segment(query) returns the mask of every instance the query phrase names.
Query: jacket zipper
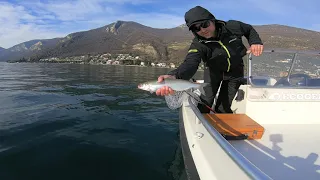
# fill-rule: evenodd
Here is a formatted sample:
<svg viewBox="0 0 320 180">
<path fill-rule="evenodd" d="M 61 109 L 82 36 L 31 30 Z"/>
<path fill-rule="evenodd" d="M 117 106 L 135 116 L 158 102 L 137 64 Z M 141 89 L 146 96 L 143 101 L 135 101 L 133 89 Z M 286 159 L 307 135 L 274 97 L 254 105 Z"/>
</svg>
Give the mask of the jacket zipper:
<svg viewBox="0 0 320 180">
<path fill-rule="evenodd" d="M 222 48 L 226 51 L 228 56 L 227 60 L 228 64 L 228 68 L 227 72 L 231 71 L 230 70 L 231 63 L 230 62 L 230 58 L 231 58 L 230 54 L 228 50 L 225 46 L 221 41 L 209 41 L 199 40 L 199 42 L 209 43 L 210 42 L 215 42 L 221 45 Z"/>
</svg>

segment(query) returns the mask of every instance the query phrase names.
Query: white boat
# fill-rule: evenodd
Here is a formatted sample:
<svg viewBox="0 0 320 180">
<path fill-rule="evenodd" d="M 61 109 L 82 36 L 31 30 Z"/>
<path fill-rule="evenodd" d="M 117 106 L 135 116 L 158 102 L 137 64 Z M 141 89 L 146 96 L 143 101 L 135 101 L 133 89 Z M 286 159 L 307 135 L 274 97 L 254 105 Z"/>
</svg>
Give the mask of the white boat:
<svg viewBox="0 0 320 180">
<path fill-rule="evenodd" d="M 263 126 L 265 130 L 261 139 L 247 140 L 226 140 L 199 111 L 195 102 L 190 96 L 185 96 L 180 111 L 180 136 L 186 172 L 188 179 L 215 180 L 224 180 L 235 179 L 239 180 L 254 179 L 277 179 L 281 180 L 288 179 L 299 179 L 307 180 L 320 179 L 320 96 L 320 77 L 318 71 L 320 67 L 320 56 L 316 54 L 277 52 L 265 52 L 262 57 L 249 56 L 247 83 L 241 85 L 231 107 L 235 114 L 244 114 Z M 285 77 L 279 77 L 280 70 L 280 75 Z"/>
</svg>

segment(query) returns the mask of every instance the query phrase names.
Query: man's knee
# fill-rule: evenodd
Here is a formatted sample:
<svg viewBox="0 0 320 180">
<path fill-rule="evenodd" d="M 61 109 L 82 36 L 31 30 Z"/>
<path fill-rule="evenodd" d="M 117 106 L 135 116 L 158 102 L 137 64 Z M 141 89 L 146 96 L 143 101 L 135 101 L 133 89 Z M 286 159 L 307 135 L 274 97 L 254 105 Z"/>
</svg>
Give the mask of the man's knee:
<svg viewBox="0 0 320 180">
<path fill-rule="evenodd" d="M 235 96 L 240 86 L 241 82 L 236 80 L 232 81 L 230 81 L 226 84 L 224 86 L 224 93 L 219 94 L 218 102 L 215 107 L 215 111 L 218 113 L 233 113 L 233 111 L 231 109 L 232 103 Z"/>
<path fill-rule="evenodd" d="M 231 109 L 231 105 L 229 106 L 230 105 L 224 106 L 225 105 L 221 105 L 217 107 L 215 107 L 215 112 L 218 113 L 224 113 L 228 114 L 231 113 L 232 115 L 233 111 Z"/>
<path fill-rule="evenodd" d="M 210 109 L 208 108 L 204 105 L 199 103 L 197 107 L 201 113 L 210 113 Z"/>
<path fill-rule="evenodd" d="M 228 91 L 228 95 L 231 102 L 232 101 L 237 92 L 238 91 L 241 84 L 242 83 L 241 78 L 235 80 L 234 81 L 229 83 Z"/>
<path fill-rule="evenodd" d="M 200 97 L 201 103 L 198 104 L 198 109 L 199 109 L 201 113 L 209 113 L 210 111 L 208 107 L 206 106 L 209 106 L 211 108 L 213 104 L 214 100 L 214 96 L 210 95 L 210 96 L 201 95 Z"/>
</svg>

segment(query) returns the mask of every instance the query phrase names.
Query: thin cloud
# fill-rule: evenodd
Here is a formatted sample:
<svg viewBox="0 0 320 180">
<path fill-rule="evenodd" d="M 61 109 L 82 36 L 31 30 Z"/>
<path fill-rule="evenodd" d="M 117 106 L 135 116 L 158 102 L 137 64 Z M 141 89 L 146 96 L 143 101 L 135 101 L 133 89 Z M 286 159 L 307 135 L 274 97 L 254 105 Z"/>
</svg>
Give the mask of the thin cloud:
<svg viewBox="0 0 320 180">
<path fill-rule="evenodd" d="M 261 1 L 251 0 L 247 0 L 250 8 L 256 16 L 264 17 L 263 19 L 269 18 L 269 21 L 272 20 L 277 22 L 277 24 L 283 24 L 305 28 L 309 29 L 313 29 L 312 24 L 320 19 L 318 8 L 320 5 L 320 1 L 316 0 L 308 0 L 308 2 L 304 3 L 299 0 L 284 0 L 280 1 L 274 0 L 267 0 Z"/>
<path fill-rule="evenodd" d="M 225 0 L 209 1 L 205 0 L 191 1 L 186 1 L 178 0 L 174 1 L 164 0 L 92 0 L 54 0 L 40 1 L 14 1 L 17 3 L 0 2 L 0 23 L 6 25 L 0 27 L 0 46 L 7 48 L 22 42 L 34 39 L 61 37 L 73 32 L 82 31 L 100 27 L 109 24 L 118 20 L 133 21 L 156 28 L 171 28 L 185 23 L 184 20 L 184 13 L 189 9 L 197 5 L 201 5 L 209 10 L 218 18 L 224 20 L 234 19 L 239 20 L 253 24 L 282 24 L 316 30 L 320 29 L 318 22 L 319 16 L 317 8 L 320 4 L 317 0 L 311 0 L 306 3 L 296 0 L 286 0 L 282 1 L 270 0 L 263 0 L 259 1 L 253 0 L 244 0 L 240 2 L 233 0 Z M 166 6 L 170 2 L 170 7 Z"/>
<path fill-rule="evenodd" d="M 70 2 L 64 1 L 51 1 L 46 3 L 42 2 L 29 2 L 18 5 L 7 3 L 0 3 L 0 9 L 1 13 L 0 18 L 0 22 L 2 23 L 6 22 L 6 27 L 0 27 L 0 46 L 6 48 L 11 47 L 19 43 L 34 39 L 61 37 L 73 32 L 87 30 L 103 26 L 109 24 L 118 20 L 133 21 L 152 27 L 165 28 L 179 25 L 183 23 L 183 17 L 168 14 L 154 13 L 142 13 L 124 12 L 126 9 L 119 5 L 129 2 L 134 5 L 150 3 L 152 1 L 140 0 L 131 1 L 127 0 L 97 0 L 89 1 L 79 0 Z M 106 5 L 106 3 L 114 3 L 115 4 Z"/>
<path fill-rule="evenodd" d="M 291 5 L 287 3 L 282 1 L 277 1 L 273 0 L 265 1 L 247 0 L 249 5 L 254 9 L 256 9 L 265 13 L 275 16 L 284 15 L 284 16 L 288 15 L 288 12 L 293 12 L 294 7 L 290 6 Z"/>
<path fill-rule="evenodd" d="M 11 47 L 19 43 L 27 41 L 34 39 L 43 39 L 61 36 L 65 34 L 51 31 L 46 28 L 39 28 L 38 23 L 44 23 L 39 17 L 34 16 L 30 13 L 22 6 L 13 5 L 8 3 L 0 3 L 0 12 L 2 12 L 0 15 L 0 24 L 5 24 L 5 26 L 0 26 L 0 46 L 6 48 Z"/>
</svg>

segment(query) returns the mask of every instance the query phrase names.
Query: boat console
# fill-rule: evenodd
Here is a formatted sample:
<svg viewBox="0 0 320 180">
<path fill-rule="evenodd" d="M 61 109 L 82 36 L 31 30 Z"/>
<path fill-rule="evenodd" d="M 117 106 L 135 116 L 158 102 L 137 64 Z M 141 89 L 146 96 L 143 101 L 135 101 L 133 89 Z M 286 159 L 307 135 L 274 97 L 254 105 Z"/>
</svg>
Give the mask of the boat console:
<svg viewBox="0 0 320 180">
<path fill-rule="evenodd" d="M 320 136 L 319 132 L 320 126 L 319 110 L 320 102 L 320 55 L 300 52 L 273 52 L 264 52 L 262 56 L 255 57 L 250 54 L 248 57 L 247 76 L 243 78 L 243 82 L 233 101 L 231 108 L 234 114 L 201 114 L 191 97 L 186 98 L 180 111 L 180 116 L 184 134 L 186 147 L 183 151 L 185 159 L 191 158 L 200 180 L 209 179 L 298 179 L 320 179 Z M 247 134 L 247 137 L 229 140 L 226 136 L 238 137 L 243 134 Z M 186 165 L 186 170 L 191 167 Z M 185 155 L 188 150 L 189 156 Z"/>
<path fill-rule="evenodd" d="M 259 119 L 259 123 L 316 123 L 320 123 L 320 119 L 312 118 L 302 121 L 306 116 L 315 116 L 317 111 L 316 108 L 320 101 L 320 76 L 319 72 L 320 68 L 320 55 L 314 54 L 279 52 L 273 51 L 275 52 L 264 52 L 263 57 L 254 57 L 250 54 L 248 57 L 248 62 L 247 75 L 244 79 L 232 104 L 232 110 L 236 113 L 242 113 L 247 115 L 254 119 Z M 293 116 L 290 120 L 287 118 Z M 277 117 L 273 115 L 277 113 Z M 271 113 L 266 113 L 267 111 Z"/>
</svg>

